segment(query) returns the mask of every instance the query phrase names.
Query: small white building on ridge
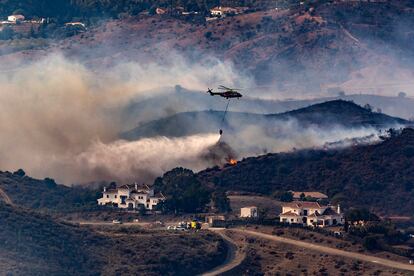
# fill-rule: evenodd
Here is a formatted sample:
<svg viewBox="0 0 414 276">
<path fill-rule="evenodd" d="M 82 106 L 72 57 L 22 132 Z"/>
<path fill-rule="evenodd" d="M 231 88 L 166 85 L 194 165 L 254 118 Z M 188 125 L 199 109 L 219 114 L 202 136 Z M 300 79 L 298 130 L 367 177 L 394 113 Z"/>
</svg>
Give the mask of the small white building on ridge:
<svg viewBox="0 0 414 276">
<path fill-rule="evenodd" d="M 148 210 L 154 210 L 157 204 L 162 201 L 166 199 L 161 193 L 157 194 L 154 194 L 154 189 L 149 187 L 144 184 L 140 185 L 136 184 L 127 184 L 119 187 L 113 188 L 104 188 L 102 198 L 98 199 L 98 205 L 111 205 L 119 208 L 138 209 L 142 205 Z"/>
<path fill-rule="evenodd" d="M 344 224 L 344 218 L 339 205 L 335 207 L 333 206 L 323 206 L 316 202 L 298 201 L 295 201 L 282 204 L 282 212 L 280 215 L 280 222 L 292 224 L 302 224 L 306 226 L 311 226 L 322 227 L 340 225 Z"/>
<path fill-rule="evenodd" d="M 26 18 L 22 15 L 16 14 L 18 15 L 12 15 L 8 16 L 8 21 L 11 22 L 18 22 L 26 20 L 24 19 Z"/>
</svg>

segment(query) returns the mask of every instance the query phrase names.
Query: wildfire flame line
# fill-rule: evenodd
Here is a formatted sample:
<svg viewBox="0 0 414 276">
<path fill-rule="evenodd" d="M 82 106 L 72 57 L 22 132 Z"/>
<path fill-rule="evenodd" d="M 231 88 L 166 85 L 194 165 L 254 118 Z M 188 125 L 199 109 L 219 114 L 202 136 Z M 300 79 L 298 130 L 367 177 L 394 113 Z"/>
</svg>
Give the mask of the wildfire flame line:
<svg viewBox="0 0 414 276">
<path fill-rule="evenodd" d="M 229 162 L 230 165 L 236 165 L 237 164 L 237 160 L 233 159 L 230 159 Z"/>
</svg>

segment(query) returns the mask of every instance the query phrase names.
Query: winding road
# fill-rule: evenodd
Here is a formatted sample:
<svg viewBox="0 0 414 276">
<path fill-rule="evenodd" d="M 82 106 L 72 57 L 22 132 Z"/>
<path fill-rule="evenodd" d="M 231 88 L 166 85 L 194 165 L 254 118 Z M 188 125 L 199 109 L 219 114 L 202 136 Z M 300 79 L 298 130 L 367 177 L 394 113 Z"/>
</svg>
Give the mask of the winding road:
<svg viewBox="0 0 414 276">
<path fill-rule="evenodd" d="M 237 244 L 231 239 L 227 236 L 225 234 L 225 229 L 219 228 L 211 228 L 208 230 L 210 230 L 220 235 L 226 243 L 228 247 L 228 250 L 226 258 L 224 262 L 224 263 L 208 272 L 207 272 L 201 275 L 206 276 L 212 276 L 219 275 L 232 269 L 236 267 L 241 264 L 241 263 L 245 258 L 245 254 L 243 250 L 239 249 Z"/>
<path fill-rule="evenodd" d="M 327 254 L 339 256 L 376 264 L 395 269 L 411 271 L 414 271 L 414 265 L 399 262 L 373 256 L 338 249 L 334 248 L 301 241 L 267 234 L 260 232 L 243 229 L 238 229 L 210 228 L 210 230 L 222 236 L 229 247 L 229 252 L 223 264 L 206 273 L 202 274 L 204 276 L 210 276 L 219 275 L 232 269 L 241 264 L 245 257 L 244 250 L 238 248 L 238 244 L 225 234 L 227 231 L 231 231 L 248 236 L 252 236 L 268 240 L 287 244 L 308 249 Z"/>
</svg>

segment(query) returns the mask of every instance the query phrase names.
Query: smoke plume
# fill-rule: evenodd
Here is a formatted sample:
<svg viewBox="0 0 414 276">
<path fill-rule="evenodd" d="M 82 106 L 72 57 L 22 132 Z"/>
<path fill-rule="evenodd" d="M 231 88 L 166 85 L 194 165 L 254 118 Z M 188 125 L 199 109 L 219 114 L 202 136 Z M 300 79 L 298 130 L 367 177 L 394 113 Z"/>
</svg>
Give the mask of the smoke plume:
<svg viewBox="0 0 414 276">
<path fill-rule="evenodd" d="M 150 180 L 177 166 L 190 167 L 195 170 L 200 170 L 213 164 L 204 158 L 199 158 L 208 148 L 216 144 L 219 138 L 218 134 L 208 134 L 206 135 L 197 135 L 180 138 L 174 138 L 158 137 L 150 139 L 143 139 L 131 142 L 120 140 L 107 144 L 100 142 L 95 142 L 85 151 L 75 157 L 75 168 L 71 171 L 76 171 L 77 175 L 73 176 L 69 175 L 65 176 L 66 180 L 77 181 L 93 181 L 97 179 L 110 179 L 122 182 L 128 181 L 145 180 Z"/>
<path fill-rule="evenodd" d="M 340 127 L 328 129 L 309 128 L 304 130 L 295 120 L 270 126 L 271 132 L 266 128 L 255 126 L 244 127 L 242 120 L 230 128 L 237 130 L 228 140 L 224 134 L 222 144 L 216 144 L 219 139 L 218 134 L 195 135 L 181 138 L 157 137 L 128 142 L 120 139 L 118 134 L 132 127 L 124 121 L 126 106 L 132 101 L 139 101 L 153 97 L 160 93 L 165 93 L 165 87 L 171 87 L 178 84 L 189 89 L 200 90 L 218 83 L 224 83 L 232 86 L 249 87 L 250 80 L 235 70 L 231 64 L 211 58 L 197 63 L 188 62 L 179 55 L 171 53 L 168 65 L 151 62 L 123 62 L 108 68 L 88 68 L 80 62 L 71 61 L 58 54 L 51 55 L 30 64 L 22 65 L 18 69 L 4 72 L 0 77 L 0 124 L 2 128 L 0 135 L 0 169 L 13 171 L 22 168 L 30 175 L 38 178 L 51 177 L 64 184 L 80 183 L 104 180 L 108 181 L 115 180 L 119 182 L 140 181 L 151 182 L 155 177 L 176 166 L 182 166 L 197 170 L 217 164 L 222 164 L 225 158 L 244 157 L 271 152 L 289 151 L 296 148 L 321 147 L 326 143 L 334 143 L 341 140 L 372 135 L 376 131 L 372 129 L 345 129 Z M 178 108 L 195 110 L 200 107 L 192 105 Z M 143 117 L 128 119 L 129 122 L 142 121 Z M 157 110 L 155 104 L 152 109 Z"/>
<path fill-rule="evenodd" d="M 232 83 L 239 77 L 229 64 L 209 60 L 209 66 L 203 67 L 202 63 L 198 64 L 188 64 L 179 56 L 169 56 L 176 61 L 168 67 L 152 63 L 125 63 L 114 66 L 108 71 L 88 68 L 78 62 L 71 62 L 57 53 L 14 70 L 4 72 L 0 77 L 0 124 L 2 128 L 0 135 L 0 169 L 12 171 L 21 168 L 34 177 L 51 177 L 66 184 L 95 180 L 109 179 L 124 180 L 147 180 L 177 165 L 182 165 L 200 169 L 202 165 L 196 162 L 196 157 L 201 151 L 217 142 L 218 135 L 193 136 L 180 139 L 154 138 L 130 143 L 118 140 L 118 134 L 129 127 L 124 125 L 120 115 L 126 104 L 132 99 L 136 100 L 151 97 L 145 92 L 151 89 L 157 90 L 176 84 L 196 88 L 207 87 L 210 80 Z"/>
</svg>

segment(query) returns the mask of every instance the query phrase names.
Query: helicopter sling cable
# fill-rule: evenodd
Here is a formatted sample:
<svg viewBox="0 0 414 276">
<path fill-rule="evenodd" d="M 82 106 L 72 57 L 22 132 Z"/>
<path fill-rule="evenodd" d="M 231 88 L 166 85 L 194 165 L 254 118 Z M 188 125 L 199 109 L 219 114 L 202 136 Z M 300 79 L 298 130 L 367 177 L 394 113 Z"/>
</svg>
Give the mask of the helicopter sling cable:
<svg viewBox="0 0 414 276">
<path fill-rule="evenodd" d="M 223 132 L 222 130 L 225 119 L 228 109 L 230 103 L 230 99 L 229 98 L 224 112 L 223 115 L 220 126 L 220 129 L 219 132 L 221 136 Z"/>
</svg>

